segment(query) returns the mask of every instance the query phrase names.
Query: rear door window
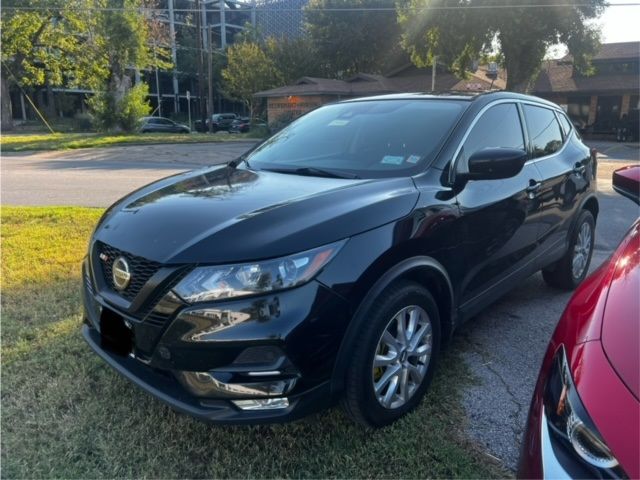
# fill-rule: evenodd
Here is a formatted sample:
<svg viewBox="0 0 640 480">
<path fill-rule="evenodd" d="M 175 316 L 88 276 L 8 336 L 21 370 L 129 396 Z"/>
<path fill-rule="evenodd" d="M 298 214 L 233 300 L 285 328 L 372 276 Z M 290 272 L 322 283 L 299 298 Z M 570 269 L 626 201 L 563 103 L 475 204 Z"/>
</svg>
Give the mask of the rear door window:
<svg viewBox="0 0 640 480">
<path fill-rule="evenodd" d="M 553 111 L 547 108 L 529 105 L 524 105 L 525 117 L 529 135 L 533 158 L 543 157 L 557 152 L 561 147 L 563 143 L 562 135 L 560 126 Z"/>
<path fill-rule="evenodd" d="M 572 129 L 572 126 L 566 115 L 559 113 L 558 112 L 558 117 L 559 117 L 562 128 L 563 129 L 565 138 L 569 135 Z"/>
</svg>

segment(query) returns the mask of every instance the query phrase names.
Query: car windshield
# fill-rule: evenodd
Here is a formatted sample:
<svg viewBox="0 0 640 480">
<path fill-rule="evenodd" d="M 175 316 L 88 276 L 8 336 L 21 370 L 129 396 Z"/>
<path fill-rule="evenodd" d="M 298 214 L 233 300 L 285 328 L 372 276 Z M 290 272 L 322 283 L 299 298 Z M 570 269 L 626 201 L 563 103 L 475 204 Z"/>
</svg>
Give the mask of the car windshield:
<svg viewBox="0 0 640 480">
<path fill-rule="evenodd" d="M 253 168 L 311 175 L 330 172 L 338 176 L 369 178 L 412 175 L 418 172 L 431 161 L 468 103 L 460 100 L 384 100 L 351 102 L 324 106 L 302 117 L 269 139 L 245 158 Z"/>
</svg>

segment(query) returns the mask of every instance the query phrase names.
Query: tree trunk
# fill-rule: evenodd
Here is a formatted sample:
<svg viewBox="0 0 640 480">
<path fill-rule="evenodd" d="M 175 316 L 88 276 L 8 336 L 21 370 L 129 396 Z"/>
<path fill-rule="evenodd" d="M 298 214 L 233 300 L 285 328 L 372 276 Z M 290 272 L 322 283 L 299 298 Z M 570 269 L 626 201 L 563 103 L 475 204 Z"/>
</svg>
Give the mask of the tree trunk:
<svg viewBox="0 0 640 480">
<path fill-rule="evenodd" d="M 506 29 L 499 34 L 501 48 L 505 61 L 505 66 L 507 73 L 507 80 L 506 89 L 517 92 L 525 92 L 529 89 L 534 78 L 539 69 L 547 47 L 541 39 L 531 39 L 523 38 L 519 32 Z"/>
<path fill-rule="evenodd" d="M 8 131 L 13 130 L 14 126 L 13 121 L 13 114 L 11 105 L 11 101 L 8 82 L 4 75 L 4 71 L 3 71 L 0 79 L 1 83 L 1 90 L 0 94 L 1 100 L 1 111 L 0 116 L 1 122 L 1 127 L 3 131 Z"/>
<path fill-rule="evenodd" d="M 56 107 L 55 103 L 54 94 L 51 84 L 47 81 L 46 84 L 46 94 L 47 98 L 46 115 L 48 121 L 53 121 L 56 117 Z"/>
</svg>

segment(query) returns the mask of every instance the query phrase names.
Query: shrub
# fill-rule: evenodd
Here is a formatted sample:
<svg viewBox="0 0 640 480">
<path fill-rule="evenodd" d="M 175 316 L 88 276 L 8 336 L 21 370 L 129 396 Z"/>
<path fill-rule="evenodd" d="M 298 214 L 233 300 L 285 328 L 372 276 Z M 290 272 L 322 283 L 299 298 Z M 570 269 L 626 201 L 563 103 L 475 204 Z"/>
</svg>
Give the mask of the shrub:
<svg viewBox="0 0 640 480">
<path fill-rule="evenodd" d="M 88 113 L 78 113 L 74 116 L 72 126 L 73 124 L 73 130 L 76 131 L 84 132 L 92 130 L 93 125 L 94 123 L 94 119 L 92 115 Z"/>
<path fill-rule="evenodd" d="M 148 100 L 149 89 L 146 84 L 140 83 L 129 90 L 118 104 L 118 122 L 121 129 L 127 132 L 133 131 L 139 118 L 148 115 L 151 111 L 151 107 Z"/>
<path fill-rule="evenodd" d="M 138 119 L 149 114 L 151 110 L 147 97 L 149 92 L 148 86 L 142 83 L 133 87 L 117 102 L 112 92 L 101 92 L 95 95 L 87 101 L 94 118 L 94 126 L 101 131 L 110 131 L 117 127 L 126 132 L 130 132 L 134 130 Z"/>
<path fill-rule="evenodd" d="M 96 129 L 100 131 L 109 131 L 114 129 L 117 124 L 117 118 L 116 103 L 114 95 L 110 92 L 98 92 L 86 101 L 93 118 L 93 124 Z"/>
</svg>

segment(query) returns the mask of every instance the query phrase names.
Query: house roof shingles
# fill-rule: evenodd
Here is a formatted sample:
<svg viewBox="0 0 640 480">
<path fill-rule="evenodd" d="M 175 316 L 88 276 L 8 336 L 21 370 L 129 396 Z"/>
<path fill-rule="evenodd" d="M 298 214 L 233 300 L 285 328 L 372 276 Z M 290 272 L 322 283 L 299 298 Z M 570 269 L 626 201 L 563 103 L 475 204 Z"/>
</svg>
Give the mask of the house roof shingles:
<svg viewBox="0 0 640 480">
<path fill-rule="evenodd" d="M 256 97 L 309 96 L 314 95 L 330 95 L 351 97 L 395 93 L 429 91 L 431 84 L 431 69 L 419 69 L 407 64 L 405 67 L 397 70 L 389 76 L 361 73 L 345 80 L 340 80 L 311 77 L 302 77 L 293 84 L 256 93 Z M 436 80 L 436 86 L 438 91 L 468 91 L 489 90 L 492 86 L 492 82 L 486 75 L 486 70 L 481 67 L 467 79 L 462 80 L 450 73 L 438 73 Z M 502 77 L 495 80 L 492 88 L 504 89 L 506 80 Z"/>
<path fill-rule="evenodd" d="M 534 94 L 565 93 L 577 93 L 581 92 L 590 93 L 627 91 L 632 92 L 637 92 L 640 85 L 640 78 L 638 73 L 612 73 L 588 76 L 584 76 L 575 71 L 569 55 L 559 60 L 550 60 L 545 62 L 533 88 Z M 609 62 L 617 60 L 638 60 L 640 56 L 640 42 L 626 42 L 622 43 L 602 44 L 600 50 L 594 57 L 594 63 L 605 62 Z"/>
</svg>

